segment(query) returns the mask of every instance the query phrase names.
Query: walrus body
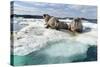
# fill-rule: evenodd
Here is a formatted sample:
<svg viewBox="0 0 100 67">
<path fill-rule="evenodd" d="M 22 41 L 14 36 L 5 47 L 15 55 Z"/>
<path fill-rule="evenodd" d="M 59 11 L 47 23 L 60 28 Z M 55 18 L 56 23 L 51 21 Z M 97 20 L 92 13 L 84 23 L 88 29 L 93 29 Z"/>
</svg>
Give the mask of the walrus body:
<svg viewBox="0 0 100 67">
<path fill-rule="evenodd" d="M 57 29 L 58 25 L 58 19 L 54 17 L 51 17 L 46 24 L 48 29 L 48 27 L 49 27 L 53 29 Z"/>
<path fill-rule="evenodd" d="M 68 29 L 72 31 L 73 32 L 82 32 L 83 31 L 83 27 L 82 22 L 80 18 L 77 18 L 75 19 L 69 24 Z"/>
<path fill-rule="evenodd" d="M 67 29 L 68 27 L 68 26 L 65 22 L 61 22 L 55 17 L 51 16 L 47 14 L 44 14 L 43 17 L 45 20 L 46 24 L 44 25 L 47 25 L 46 28 L 50 28 L 49 27 L 53 29 Z"/>
<path fill-rule="evenodd" d="M 68 26 L 66 22 L 63 22 L 59 21 L 58 24 L 58 28 L 56 29 L 68 29 Z"/>
</svg>

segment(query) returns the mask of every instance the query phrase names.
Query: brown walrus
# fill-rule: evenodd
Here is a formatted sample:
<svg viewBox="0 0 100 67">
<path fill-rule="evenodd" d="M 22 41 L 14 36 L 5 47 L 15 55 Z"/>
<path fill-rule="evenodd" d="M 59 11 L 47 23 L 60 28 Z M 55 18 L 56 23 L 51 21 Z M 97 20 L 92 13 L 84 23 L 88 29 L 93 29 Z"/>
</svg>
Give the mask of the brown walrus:
<svg viewBox="0 0 100 67">
<path fill-rule="evenodd" d="M 68 29 L 73 32 L 80 32 L 80 34 L 83 30 L 83 27 L 82 23 L 81 18 L 74 18 L 76 19 L 72 19 L 74 20 L 69 24 Z"/>
<path fill-rule="evenodd" d="M 57 29 L 68 29 L 68 26 L 66 22 L 58 21 L 58 24 Z"/>
<path fill-rule="evenodd" d="M 57 27 L 58 19 L 55 17 L 51 16 L 47 14 L 44 14 L 43 17 L 46 23 L 45 22 L 46 28 L 50 28 L 49 27 L 53 29 L 56 29 Z"/>
<path fill-rule="evenodd" d="M 50 28 L 49 27 L 53 29 L 68 29 L 68 27 L 67 23 L 59 21 L 56 17 L 51 16 L 47 14 L 44 14 L 43 17 L 45 20 L 46 24 L 44 25 L 47 25 L 46 28 Z"/>
</svg>

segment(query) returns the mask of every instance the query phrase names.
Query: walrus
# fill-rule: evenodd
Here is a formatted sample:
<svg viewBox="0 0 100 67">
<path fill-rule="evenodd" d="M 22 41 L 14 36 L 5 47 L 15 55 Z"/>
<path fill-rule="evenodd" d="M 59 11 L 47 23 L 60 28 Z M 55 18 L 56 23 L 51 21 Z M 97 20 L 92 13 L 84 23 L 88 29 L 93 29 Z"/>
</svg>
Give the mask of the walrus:
<svg viewBox="0 0 100 67">
<path fill-rule="evenodd" d="M 68 29 L 68 26 L 66 22 L 58 21 L 58 25 L 57 27 L 58 31 L 60 29 Z"/>
<path fill-rule="evenodd" d="M 51 17 L 51 16 L 47 14 L 43 14 L 43 17 L 46 23 L 45 24 L 46 26 L 48 22 Z"/>
<path fill-rule="evenodd" d="M 44 18 L 46 23 L 44 24 L 47 25 L 46 28 L 50 28 L 49 27 L 53 29 L 58 29 L 56 30 L 61 29 L 67 29 L 68 27 L 67 23 L 59 21 L 58 18 L 57 18 L 53 16 L 47 15 L 49 14 L 44 14 L 43 17 Z"/>
<path fill-rule="evenodd" d="M 68 29 L 73 32 L 77 32 L 81 33 L 83 31 L 83 27 L 82 23 L 81 18 L 77 18 L 73 19 L 73 21 L 68 25 Z"/>
<path fill-rule="evenodd" d="M 46 28 L 50 28 L 49 27 L 53 29 L 57 29 L 57 27 L 58 19 L 55 17 L 51 16 L 47 14 L 44 14 L 43 17 L 46 23 L 45 22 Z"/>
</svg>

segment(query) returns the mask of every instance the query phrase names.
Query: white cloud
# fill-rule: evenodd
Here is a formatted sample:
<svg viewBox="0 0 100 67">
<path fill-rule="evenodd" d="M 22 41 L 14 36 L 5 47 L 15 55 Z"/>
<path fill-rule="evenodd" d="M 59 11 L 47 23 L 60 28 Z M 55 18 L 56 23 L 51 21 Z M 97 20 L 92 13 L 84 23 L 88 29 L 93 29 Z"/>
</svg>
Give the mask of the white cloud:
<svg viewBox="0 0 100 67">
<path fill-rule="evenodd" d="M 90 6 L 82 5 L 68 5 L 67 7 L 70 9 L 79 10 L 84 9 L 88 9 L 86 8 Z"/>
<path fill-rule="evenodd" d="M 25 2 L 24 1 L 24 5 L 21 5 L 21 2 L 20 5 L 16 3 L 14 6 L 15 10 L 16 8 L 15 13 L 19 14 L 23 14 L 36 15 L 41 15 L 45 13 L 47 13 L 54 16 L 66 17 L 69 16 L 78 16 L 81 17 L 79 16 L 94 18 L 96 17 L 96 13 L 97 9 L 96 11 L 97 8 L 93 6 L 79 5 L 73 5 L 65 4 L 67 5 L 63 4 L 56 4 L 52 3 L 54 4 L 50 3 L 41 3 L 35 2 L 37 3 L 33 2 Z M 28 4 L 26 5 L 25 6 L 26 3 Z"/>
</svg>

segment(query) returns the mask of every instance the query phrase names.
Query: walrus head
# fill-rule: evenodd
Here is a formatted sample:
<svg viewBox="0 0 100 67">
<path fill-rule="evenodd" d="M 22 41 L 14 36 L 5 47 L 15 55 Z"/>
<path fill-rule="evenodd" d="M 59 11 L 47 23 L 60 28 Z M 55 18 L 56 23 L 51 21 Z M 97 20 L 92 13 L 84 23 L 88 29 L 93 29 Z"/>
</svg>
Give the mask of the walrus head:
<svg viewBox="0 0 100 67">
<path fill-rule="evenodd" d="M 47 23 L 50 18 L 50 15 L 46 14 L 43 14 L 43 18 L 45 19 L 45 23 L 46 21 Z"/>
<path fill-rule="evenodd" d="M 75 22 L 81 22 L 81 18 L 77 17 L 79 18 L 74 19 Z"/>
</svg>

